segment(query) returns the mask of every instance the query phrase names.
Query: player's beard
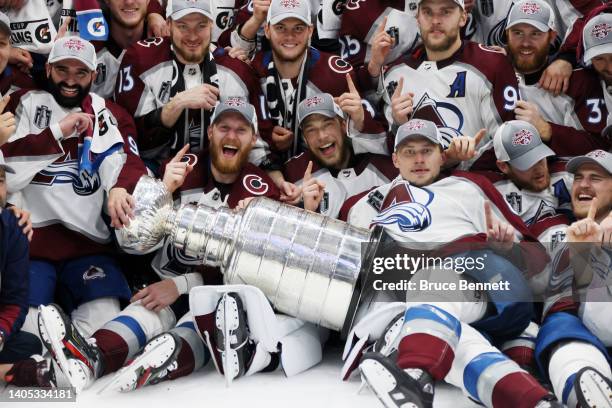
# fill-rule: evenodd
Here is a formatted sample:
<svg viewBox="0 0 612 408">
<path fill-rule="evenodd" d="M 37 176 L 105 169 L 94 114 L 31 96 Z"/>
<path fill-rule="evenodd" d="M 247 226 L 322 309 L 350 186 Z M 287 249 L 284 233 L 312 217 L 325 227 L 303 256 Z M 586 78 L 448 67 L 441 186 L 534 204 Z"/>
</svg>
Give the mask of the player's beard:
<svg viewBox="0 0 612 408">
<path fill-rule="evenodd" d="M 289 56 L 285 53 L 283 48 L 275 44 L 271 41 L 270 43 L 275 59 L 280 62 L 291 63 L 301 61 L 307 51 L 308 47 L 308 43 L 303 44 L 302 48 L 293 56 Z"/>
<path fill-rule="evenodd" d="M 536 72 L 545 66 L 548 56 L 548 46 L 540 50 L 534 49 L 533 53 L 529 58 L 520 55 L 521 47 L 515 47 L 509 44 L 508 46 L 513 64 L 517 71 L 523 74 L 527 74 Z"/>
<path fill-rule="evenodd" d="M 450 49 L 456 42 L 460 34 L 458 27 L 451 32 L 445 35 L 444 39 L 440 42 L 434 42 L 429 40 L 429 33 L 422 37 L 422 39 L 426 49 L 431 51 L 438 52 L 442 52 Z"/>
<path fill-rule="evenodd" d="M 251 146 L 240 146 L 236 154 L 231 158 L 224 157 L 223 152 L 223 145 L 226 144 L 225 139 L 223 139 L 217 143 L 212 139 L 210 143 L 210 153 L 212 165 L 221 173 L 226 174 L 238 174 L 248 161 L 248 157 L 251 150 Z"/>
<path fill-rule="evenodd" d="M 85 97 L 89 94 L 91 86 L 91 82 L 86 89 L 79 85 L 75 85 L 71 87 L 64 82 L 55 83 L 52 79 L 49 78 L 48 83 L 48 90 L 53 96 L 60 106 L 67 108 L 72 108 L 80 106 Z M 62 95 L 61 90 L 62 86 L 70 88 L 78 88 L 77 95 L 73 97 L 69 97 Z"/>
<path fill-rule="evenodd" d="M 178 45 L 173 39 L 172 41 L 174 52 L 180 56 L 182 60 L 189 64 L 197 64 L 201 63 L 204 59 L 207 52 L 209 48 L 209 44 L 202 45 L 201 49 L 195 52 L 188 51 L 184 51 L 179 44 Z"/>
<path fill-rule="evenodd" d="M 549 187 L 550 183 L 550 175 L 547 170 L 541 174 L 541 178 L 537 179 L 537 180 L 532 177 L 526 181 L 519 179 L 512 171 L 510 168 L 508 175 L 510 179 L 515 185 L 521 189 L 525 189 L 534 192 L 540 192 L 544 190 Z"/>
</svg>

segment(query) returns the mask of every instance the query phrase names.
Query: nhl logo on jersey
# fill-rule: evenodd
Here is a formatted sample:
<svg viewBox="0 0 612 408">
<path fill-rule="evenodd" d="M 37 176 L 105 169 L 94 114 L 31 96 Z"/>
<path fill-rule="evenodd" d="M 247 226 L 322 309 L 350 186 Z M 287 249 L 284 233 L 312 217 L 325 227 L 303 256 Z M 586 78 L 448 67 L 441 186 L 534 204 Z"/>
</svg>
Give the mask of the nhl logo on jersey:
<svg viewBox="0 0 612 408">
<path fill-rule="evenodd" d="M 37 107 L 35 112 L 34 123 L 38 128 L 43 129 L 47 128 L 50 122 L 51 112 L 47 106 L 42 105 Z"/>
<path fill-rule="evenodd" d="M 600 24 L 596 24 L 593 28 L 591 33 L 592 37 L 593 37 L 599 40 L 602 40 L 606 38 L 612 29 L 612 26 L 606 23 L 602 23 Z"/>
<path fill-rule="evenodd" d="M 310 97 L 305 100 L 305 103 L 307 107 L 311 107 L 316 106 L 324 102 L 322 98 L 317 96 L 312 96 L 314 97 Z"/>
<path fill-rule="evenodd" d="M 512 145 L 516 146 L 521 145 L 525 146 L 526 145 L 530 144 L 533 138 L 533 134 L 528 130 L 524 129 L 514 134 L 512 140 Z"/>
<path fill-rule="evenodd" d="M 300 3 L 299 0 L 281 0 L 280 3 L 280 5 L 284 8 L 292 9 L 300 7 Z"/>
<path fill-rule="evenodd" d="M 520 4 L 520 11 L 524 13 L 524 14 L 531 15 L 538 13 L 541 11 L 541 7 L 536 3 L 532 2 L 524 2 Z"/>
</svg>

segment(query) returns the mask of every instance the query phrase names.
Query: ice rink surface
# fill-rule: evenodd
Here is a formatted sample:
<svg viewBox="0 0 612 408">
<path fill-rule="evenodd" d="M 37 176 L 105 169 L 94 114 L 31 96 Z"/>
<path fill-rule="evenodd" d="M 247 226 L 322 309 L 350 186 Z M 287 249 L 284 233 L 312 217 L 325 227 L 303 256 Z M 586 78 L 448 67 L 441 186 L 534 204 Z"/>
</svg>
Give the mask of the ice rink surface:
<svg viewBox="0 0 612 408">
<path fill-rule="evenodd" d="M 214 366 L 210 363 L 199 371 L 187 377 L 146 387 L 129 393 L 106 392 L 102 394 L 97 393 L 110 379 L 110 375 L 98 380 L 93 387 L 82 392 L 77 398 L 77 403 L 20 402 L 0 404 L 4 406 L 12 405 L 18 408 L 58 408 L 63 407 L 104 408 L 184 408 L 188 407 L 211 408 L 231 407 L 242 408 L 258 407 L 273 408 L 294 408 L 345 407 L 349 408 L 376 407 L 382 406 L 372 392 L 366 388 L 359 395 L 360 379 L 355 373 L 349 382 L 340 381 L 341 359 L 341 350 L 333 349 L 326 352 L 323 362 L 308 371 L 290 378 L 285 377 L 282 370 L 236 379 L 228 389 L 223 378 L 214 370 Z M 459 390 L 445 384 L 438 384 L 436 390 L 434 408 L 470 408 L 479 406 L 468 400 Z"/>
</svg>

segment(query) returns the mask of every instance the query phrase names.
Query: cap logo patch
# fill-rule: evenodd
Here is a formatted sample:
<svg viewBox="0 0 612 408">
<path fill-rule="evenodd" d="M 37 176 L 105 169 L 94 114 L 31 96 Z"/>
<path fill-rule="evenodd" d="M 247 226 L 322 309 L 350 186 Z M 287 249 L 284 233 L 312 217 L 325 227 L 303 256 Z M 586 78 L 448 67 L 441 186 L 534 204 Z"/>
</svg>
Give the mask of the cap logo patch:
<svg viewBox="0 0 612 408">
<path fill-rule="evenodd" d="M 607 23 L 599 23 L 601 24 L 596 24 L 593 28 L 591 33 L 592 37 L 596 38 L 600 40 L 605 39 L 608 35 L 612 29 L 611 25 Z"/>
<path fill-rule="evenodd" d="M 512 145 L 516 146 L 521 145 L 526 145 L 530 144 L 533 138 L 533 133 L 528 130 L 524 129 L 514 134 L 512 140 Z"/>
<path fill-rule="evenodd" d="M 585 156 L 592 158 L 603 158 L 606 156 L 606 152 L 602 150 L 597 150 L 590 152 Z"/>
<path fill-rule="evenodd" d="M 541 8 L 537 3 L 531 2 L 525 2 L 520 5 L 520 11 L 528 15 L 533 15 L 538 13 L 541 12 Z"/>
<path fill-rule="evenodd" d="M 77 52 L 82 51 L 85 47 L 85 43 L 81 40 L 76 38 L 74 39 L 70 39 L 65 42 L 64 43 L 64 48 Z"/>
<path fill-rule="evenodd" d="M 427 124 L 423 121 L 419 120 L 412 120 L 408 122 L 407 122 L 405 126 L 406 129 L 414 131 L 417 130 L 419 130 L 425 127 L 426 125 Z"/>
<path fill-rule="evenodd" d="M 323 103 L 323 98 L 322 98 L 318 96 L 312 96 L 314 97 L 310 97 L 305 100 L 305 103 L 307 107 L 311 107 L 316 106 Z"/>
<path fill-rule="evenodd" d="M 300 3 L 299 0 L 281 0 L 280 3 L 280 5 L 284 8 L 288 9 L 292 9 L 300 7 Z"/>
<path fill-rule="evenodd" d="M 239 97 L 230 97 L 225 100 L 225 105 L 233 107 L 239 107 L 244 106 L 246 105 L 245 100 Z"/>
</svg>

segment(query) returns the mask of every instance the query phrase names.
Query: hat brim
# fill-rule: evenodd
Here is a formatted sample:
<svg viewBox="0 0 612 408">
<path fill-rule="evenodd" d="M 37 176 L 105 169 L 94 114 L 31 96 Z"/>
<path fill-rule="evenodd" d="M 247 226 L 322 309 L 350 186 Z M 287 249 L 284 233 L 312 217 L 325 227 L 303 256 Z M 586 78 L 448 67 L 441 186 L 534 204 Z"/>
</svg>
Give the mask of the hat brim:
<svg viewBox="0 0 612 408">
<path fill-rule="evenodd" d="M 600 44 L 592 47 L 585 51 L 583 58 L 585 64 L 590 65 L 593 58 L 600 55 L 612 53 L 612 43 L 606 43 L 604 44 Z"/>
<path fill-rule="evenodd" d="M 509 161 L 511 165 L 521 171 L 526 171 L 538 162 L 543 159 L 555 155 L 554 151 L 552 151 L 549 147 L 542 143 L 538 146 L 534 148 L 526 153 L 520 156 Z"/>
<path fill-rule="evenodd" d="M 272 25 L 277 24 L 282 21 L 289 18 L 295 18 L 301 21 L 310 26 L 313 25 L 311 21 L 296 13 L 291 12 L 287 12 L 285 13 L 281 13 L 273 17 L 268 20 L 268 23 Z"/>
<path fill-rule="evenodd" d="M 15 173 L 14 169 L 10 166 L 6 164 L 0 164 L 0 168 L 3 168 L 5 172 L 15 174 Z"/>
<path fill-rule="evenodd" d="M 506 29 L 508 29 L 514 26 L 522 23 L 530 25 L 535 28 L 542 32 L 547 32 L 553 29 L 549 25 L 530 19 L 519 19 L 511 23 L 506 25 Z"/>
<path fill-rule="evenodd" d="M 429 141 L 433 144 L 441 146 L 443 145 L 439 142 L 441 141 L 436 140 L 431 137 L 430 136 L 417 133 L 415 133 L 411 134 L 405 135 L 400 138 L 396 138 L 394 146 L 394 150 L 397 151 L 398 147 L 399 147 L 406 142 L 413 139 L 419 138 L 423 138 Z"/>
<path fill-rule="evenodd" d="M 303 117 L 299 119 L 299 126 L 301 126 L 304 120 L 310 116 L 315 114 L 319 114 L 329 118 L 341 117 L 339 118 L 344 119 L 344 117 L 337 112 L 326 109 L 325 110 L 321 109 L 323 110 L 316 110 L 309 112 Z"/>
<path fill-rule="evenodd" d="M 5 23 L 6 22 L 0 21 L 0 31 L 1 31 L 10 36 L 11 32 L 11 30 L 10 26 Z"/>
<path fill-rule="evenodd" d="M 71 59 L 76 60 L 82 63 L 91 71 L 95 71 L 96 69 L 96 65 L 91 63 L 90 61 L 86 61 L 84 58 L 72 55 L 60 55 L 49 59 L 48 62 L 50 64 L 56 63 L 62 61 Z"/>
<path fill-rule="evenodd" d="M 573 157 L 567 164 L 566 167 L 566 171 L 574 175 L 578 169 L 583 165 L 589 163 L 595 164 L 602 168 L 610 174 L 612 174 L 612 168 L 607 168 L 599 162 L 592 157 L 584 156 Z"/>
<path fill-rule="evenodd" d="M 250 124 L 256 134 L 258 130 L 257 121 L 253 121 L 252 118 L 250 118 L 243 112 L 235 108 L 230 107 L 222 109 L 218 114 L 216 111 L 211 121 L 211 123 L 216 123 L 222 115 L 226 114 L 227 113 L 237 113 L 242 117 L 243 117 L 246 122 Z"/>
<path fill-rule="evenodd" d="M 213 20 L 213 18 L 211 14 L 199 8 L 186 8 L 171 14 L 170 17 L 173 20 L 178 20 L 184 17 L 189 14 L 196 13 L 201 14 L 207 17 L 208 19 Z"/>
<path fill-rule="evenodd" d="M 459 6 L 462 10 L 465 10 L 465 5 L 463 2 L 463 5 L 460 1 L 454 0 L 452 1 Z M 425 0 L 418 0 L 417 2 L 417 6 L 421 6 L 419 5 Z"/>
</svg>

